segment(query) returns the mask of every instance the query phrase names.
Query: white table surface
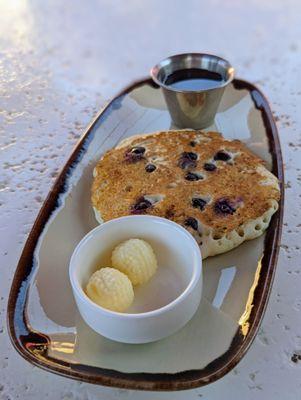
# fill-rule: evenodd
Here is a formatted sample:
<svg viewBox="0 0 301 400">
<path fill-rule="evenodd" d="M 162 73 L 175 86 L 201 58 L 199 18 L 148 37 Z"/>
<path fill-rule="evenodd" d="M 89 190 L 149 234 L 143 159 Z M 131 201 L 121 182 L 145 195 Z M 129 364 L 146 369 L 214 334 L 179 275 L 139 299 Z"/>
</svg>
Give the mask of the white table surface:
<svg viewBox="0 0 301 400">
<path fill-rule="evenodd" d="M 97 399 L 152 399 L 254 399 L 293 400 L 301 398 L 301 362 L 291 362 L 292 355 L 301 351 L 301 260 L 300 256 L 301 218 L 301 161 L 300 157 L 301 139 L 301 2 L 297 0 L 223 0 L 176 0 L 172 1 L 120 0 L 63 0 L 3 0 L 0 4 L 0 194 L 1 277 L 0 282 L 0 399 L 72 399 L 76 400 Z M 110 97 L 132 80 L 145 75 L 153 64 L 168 55 L 188 51 L 216 53 L 229 59 L 236 68 L 238 76 L 256 83 L 268 97 L 276 117 L 285 161 L 286 177 L 286 207 L 283 237 L 276 276 L 267 311 L 259 333 L 249 352 L 236 368 L 222 379 L 208 386 L 187 392 L 165 393 L 138 392 L 101 387 L 74 381 L 54 375 L 32 366 L 21 358 L 13 349 L 8 337 L 5 319 L 8 293 L 14 271 L 24 243 L 43 201 L 80 135 L 91 119 Z"/>
</svg>

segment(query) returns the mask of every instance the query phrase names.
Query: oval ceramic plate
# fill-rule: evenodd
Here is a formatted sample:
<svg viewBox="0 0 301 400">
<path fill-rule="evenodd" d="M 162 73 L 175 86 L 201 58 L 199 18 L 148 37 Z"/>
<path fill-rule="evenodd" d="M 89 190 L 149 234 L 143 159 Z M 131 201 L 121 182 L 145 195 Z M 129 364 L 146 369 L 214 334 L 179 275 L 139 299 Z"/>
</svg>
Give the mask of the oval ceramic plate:
<svg viewBox="0 0 301 400">
<path fill-rule="evenodd" d="M 126 137 L 136 134 L 173 128 L 160 89 L 147 79 L 133 84 L 110 102 L 86 131 L 48 196 L 30 234 L 20 259 L 11 289 L 8 310 L 8 322 L 11 339 L 18 352 L 31 363 L 64 376 L 103 385 L 146 390 L 176 390 L 187 389 L 207 384 L 216 380 L 232 369 L 245 354 L 257 331 L 266 306 L 276 266 L 281 231 L 283 208 L 283 169 L 278 135 L 268 103 L 259 90 L 249 83 L 237 79 L 227 87 L 213 126 L 207 130 L 219 130 L 227 138 L 240 139 L 255 153 L 266 161 L 267 165 L 280 180 L 282 195 L 279 211 L 273 216 L 268 232 L 258 239 L 244 243 L 233 251 L 204 260 L 204 295 L 197 314 L 185 327 L 172 336 L 158 342 L 142 345 L 126 345 L 107 340 L 91 330 L 80 317 L 75 305 L 68 278 L 68 264 L 72 251 L 83 236 L 96 225 L 90 202 L 90 191 L 93 167 L 102 154 Z"/>
</svg>

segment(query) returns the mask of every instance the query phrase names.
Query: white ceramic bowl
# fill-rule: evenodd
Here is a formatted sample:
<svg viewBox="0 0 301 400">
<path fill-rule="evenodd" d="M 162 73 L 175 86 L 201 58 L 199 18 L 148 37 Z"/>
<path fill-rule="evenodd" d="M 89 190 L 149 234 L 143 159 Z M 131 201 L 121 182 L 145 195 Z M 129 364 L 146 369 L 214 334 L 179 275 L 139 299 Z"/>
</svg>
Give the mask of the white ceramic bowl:
<svg viewBox="0 0 301 400">
<path fill-rule="evenodd" d="M 110 339 L 121 342 L 130 343 L 145 343 L 155 341 L 172 334 L 184 326 L 194 315 L 200 303 L 202 288 L 202 260 L 199 246 L 189 232 L 179 225 L 166 219 L 157 217 L 140 215 L 138 216 L 128 216 L 112 220 L 97 227 L 87 234 L 77 246 L 71 258 L 69 270 L 71 284 L 76 302 L 81 315 L 85 321 L 93 330 Z M 150 243 L 154 250 L 158 260 L 158 268 L 156 273 L 150 281 L 143 285 L 134 287 L 135 295 L 134 303 L 126 313 L 115 312 L 102 308 L 90 300 L 84 291 L 89 278 L 94 271 L 103 266 L 111 266 L 110 259 L 112 251 L 117 244 L 129 238 L 141 238 Z"/>
</svg>

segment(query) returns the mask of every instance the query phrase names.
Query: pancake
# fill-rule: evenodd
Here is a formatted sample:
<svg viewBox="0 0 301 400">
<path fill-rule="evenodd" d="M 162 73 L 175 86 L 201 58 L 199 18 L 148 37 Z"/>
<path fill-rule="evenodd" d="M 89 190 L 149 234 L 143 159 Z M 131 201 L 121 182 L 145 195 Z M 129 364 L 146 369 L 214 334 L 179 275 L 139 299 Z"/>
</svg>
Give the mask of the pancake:
<svg viewBox="0 0 301 400">
<path fill-rule="evenodd" d="M 151 134 L 134 136 L 124 140 L 116 148 L 106 152 L 94 169 L 94 178 L 92 186 L 92 205 L 99 223 L 123 216 L 134 214 L 145 214 L 154 215 L 170 219 L 185 227 L 195 238 L 200 246 L 203 258 L 229 251 L 247 240 L 253 239 L 261 235 L 269 225 L 272 215 L 277 211 L 280 192 L 277 178 L 267 170 L 262 160 L 255 155 L 239 140 L 225 140 L 220 133 L 188 130 L 158 132 Z"/>
</svg>

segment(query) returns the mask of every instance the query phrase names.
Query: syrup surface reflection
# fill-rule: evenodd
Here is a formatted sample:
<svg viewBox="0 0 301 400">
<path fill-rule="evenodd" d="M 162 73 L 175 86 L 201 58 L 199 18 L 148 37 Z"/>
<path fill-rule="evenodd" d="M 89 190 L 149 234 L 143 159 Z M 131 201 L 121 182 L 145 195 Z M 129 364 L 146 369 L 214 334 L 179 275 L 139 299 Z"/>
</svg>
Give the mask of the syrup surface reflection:
<svg viewBox="0 0 301 400">
<path fill-rule="evenodd" d="M 199 91 L 211 89 L 216 88 L 226 83 L 221 74 L 203 69 L 191 68 L 192 69 L 179 70 L 175 72 L 168 76 L 164 83 L 168 86 L 175 90 L 188 91 Z"/>
</svg>

